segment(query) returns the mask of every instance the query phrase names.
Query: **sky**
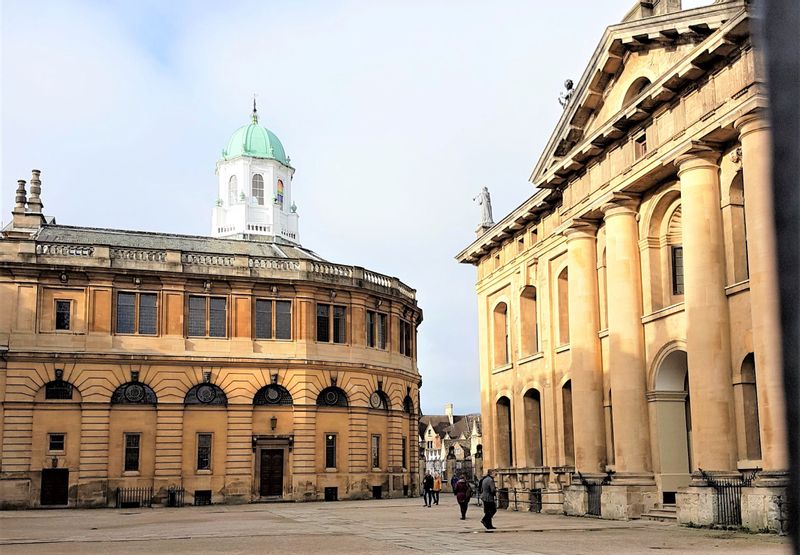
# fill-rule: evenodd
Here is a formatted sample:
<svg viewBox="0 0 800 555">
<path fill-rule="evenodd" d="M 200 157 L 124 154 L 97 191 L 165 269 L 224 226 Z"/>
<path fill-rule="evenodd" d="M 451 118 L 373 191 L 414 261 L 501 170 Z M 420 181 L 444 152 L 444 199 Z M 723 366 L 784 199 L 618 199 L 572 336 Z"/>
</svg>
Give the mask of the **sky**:
<svg viewBox="0 0 800 555">
<path fill-rule="evenodd" d="M 301 243 L 332 262 L 356 265 L 397 277 L 415 289 L 425 318 L 419 328 L 418 365 L 423 378 L 422 411 L 441 415 L 445 403 L 454 402 L 456 414 L 479 412 L 477 309 L 474 267 L 457 263 L 453 257 L 474 239 L 481 212 L 473 199 L 484 185 L 490 190 L 496 222 L 535 192 L 527 180 L 561 113 L 557 98 L 566 78 L 579 79 L 606 26 L 619 22 L 634 0 L 561 1 L 529 0 L 474 1 L 470 0 L 295 1 L 115 0 L 0 0 L 0 118 L 2 122 L 0 142 L 0 219 L 9 220 L 17 179 L 29 179 L 31 168 L 41 169 L 44 210 L 61 224 L 208 235 L 216 193 L 215 163 L 233 131 L 247 123 L 255 93 L 261 122 L 280 138 L 294 165 L 293 196 L 299 210 Z M 684 8 L 707 4 L 711 0 L 684 0 Z"/>
</svg>

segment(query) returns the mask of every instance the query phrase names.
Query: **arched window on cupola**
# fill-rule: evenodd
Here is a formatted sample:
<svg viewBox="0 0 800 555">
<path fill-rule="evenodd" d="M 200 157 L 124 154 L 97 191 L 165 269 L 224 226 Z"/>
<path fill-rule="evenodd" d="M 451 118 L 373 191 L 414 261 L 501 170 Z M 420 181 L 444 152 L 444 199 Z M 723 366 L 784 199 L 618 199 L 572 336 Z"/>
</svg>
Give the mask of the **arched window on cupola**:
<svg viewBox="0 0 800 555">
<path fill-rule="evenodd" d="M 317 406 L 340 407 L 348 407 L 348 401 L 346 393 L 338 387 L 334 386 L 330 386 L 322 390 L 318 396 L 317 401 Z"/>
<path fill-rule="evenodd" d="M 269 405 L 293 405 L 293 399 L 289 391 L 284 387 L 278 384 L 272 383 L 260 389 L 254 397 L 253 404 L 258 406 Z"/>
<path fill-rule="evenodd" d="M 265 204 L 264 191 L 264 181 L 263 176 L 259 174 L 255 174 L 252 178 L 252 195 L 256 200 L 257 204 L 262 206 Z"/>
<path fill-rule="evenodd" d="M 231 206 L 235 204 L 238 200 L 238 181 L 236 175 L 230 177 L 228 184 L 228 205 Z"/>
<path fill-rule="evenodd" d="M 284 184 L 282 180 L 278 178 L 276 189 L 276 202 L 283 210 L 284 204 Z"/>
<path fill-rule="evenodd" d="M 157 405 L 157 396 L 153 389 L 148 385 L 135 381 L 131 381 L 121 385 L 113 393 L 111 399 L 111 404 L 142 404 Z"/>
</svg>

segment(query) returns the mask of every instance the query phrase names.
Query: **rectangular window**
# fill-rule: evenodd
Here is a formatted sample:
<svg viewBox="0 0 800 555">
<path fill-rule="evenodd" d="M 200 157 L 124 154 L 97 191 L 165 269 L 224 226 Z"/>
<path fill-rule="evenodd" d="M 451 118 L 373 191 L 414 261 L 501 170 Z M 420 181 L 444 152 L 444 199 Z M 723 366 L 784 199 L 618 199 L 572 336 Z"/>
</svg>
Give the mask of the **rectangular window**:
<svg viewBox="0 0 800 555">
<path fill-rule="evenodd" d="M 291 301 L 256 300 L 256 339 L 291 339 Z"/>
<path fill-rule="evenodd" d="M 48 435 L 48 451 L 53 452 L 65 452 L 65 433 L 52 433 Z"/>
<path fill-rule="evenodd" d="M 70 330 L 71 308 L 71 300 L 56 300 L 55 329 L 58 330 Z"/>
<path fill-rule="evenodd" d="M 292 336 L 291 330 L 292 328 L 292 305 L 291 301 L 275 301 L 275 339 L 290 340 Z"/>
<path fill-rule="evenodd" d="M 272 332 L 272 327 L 273 301 L 269 300 L 256 300 L 256 339 L 271 339 L 273 335 Z"/>
<path fill-rule="evenodd" d="M 406 437 L 402 437 L 401 442 L 401 450 L 402 448 L 401 460 L 402 464 L 401 465 L 403 469 L 407 468 L 407 439 Z"/>
<path fill-rule="evenodd" d="M 317 341 L 324 342 L 346 343 L 346 307 L 337 305 L 317 304 Z"/>
<path fill-rule="evenodd" d="M 325 454 L 326 468 L 336 468 L 336 434 L 326 434 L 325 439 Z"/>
<path fill-rule="evenodd" d="M 191 337 L 226 337 L 227 333 L 227 299 L 223 297 L 213 297 L 189 296 L 188 335 Z"/>
<path fill-rule="evenodd" d="M 400 324 L 400 353 L 409 357 L 413 356 L 413 327 L 411 323 L 401 319 Z"/>
<path fill-rule="evenodd" d="M 387 315 L 385 314 L 372 311 L 367 311 L 365 324 L 367 337 L 367 346 L 383 349 L 386 349 L 386 321 Z"/>
<path fill-rule="evenodd" d="M 518 252 L 518 253 L 522 253 L 525 249 L 525 242 L 524 237 L 520 237 L 517 242 Z"/>
<path fill-rule="evenodd" d="M 116 319 L 116 334 L 134 334 L 155 335 L 157 331 L 157 295 L 152 293 L 117 292 Z"/>
<path fill-rule="evenodd" d="M 646 135 L 647 134 L 643 133 L 635 139 L 634 141 L 635 161 L 643 157 L 647 154 L 647 148 Z"/>
<path fill-rule="evenodd" d="M 125 443 L 124 462 L 124 472 L 132 472 L 139 471 L 140 445 L 140 439 L 141 437 L 139 433 L 125 433 L 124 436 Z"/>
<path fill-rule="evenodd" d="M 672 249 L 672 277 L 673 295 L 684 295 L 684 282 L 682 246 L 674 246 Z"/>
<path fill-rule="evenodd" d="M 372 435 L 371 439 L 372 441 L 371 449 L 372 461 L 372 468 L 376 469 L 380 468 L 380 435 Z"/>
<path fill-rule="evenodd" d="M 428 441 L 427 444 L 427 448 L 429 449 L 433 449 L 433 441 Z"/>
<path fill-rule="evenodd" d="M 197 436 L 197 470 L 210 470 L 211 466 L 212 433 L 199 433 Z"/>
</svg>

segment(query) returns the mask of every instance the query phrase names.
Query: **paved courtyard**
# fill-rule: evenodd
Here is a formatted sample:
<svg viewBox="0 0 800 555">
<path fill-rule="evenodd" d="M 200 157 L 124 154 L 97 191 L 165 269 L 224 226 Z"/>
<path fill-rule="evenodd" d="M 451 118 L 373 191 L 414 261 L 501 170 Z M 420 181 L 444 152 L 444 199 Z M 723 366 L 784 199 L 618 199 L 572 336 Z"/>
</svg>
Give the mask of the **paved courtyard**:
<svg viewBox="0 0 800 555">
<path fill-rule="evenodd" d="M 673 524 L 639 521 L 625 523 L 581 518 L 501 511 L 495 519 L 496 531 L 487 533 L 480 524 L 481 509 L 471 505 L 466 521 L 459 520 L 457 506 L 451 496 L 443 495 L 442 505 L 424 509 L 421 500 L 410 499 L 325 503 L 296 503 L 195 507 L 164 509 L 39 510 L 0 513 L 0 550 L 4 555 L 62 553 L 78 554 L 109 553 L 119 554 L 136 553 L 314 553 L 337 554 L 380 553 L 385 555 L 423 553 L 494 554 L 578 554 L 655 553 L 663 550 L 672 553 L 734 553 L 783 554 L 791 552 L 788 539 L 775 536 L 683 528 Z"/>
</svg>

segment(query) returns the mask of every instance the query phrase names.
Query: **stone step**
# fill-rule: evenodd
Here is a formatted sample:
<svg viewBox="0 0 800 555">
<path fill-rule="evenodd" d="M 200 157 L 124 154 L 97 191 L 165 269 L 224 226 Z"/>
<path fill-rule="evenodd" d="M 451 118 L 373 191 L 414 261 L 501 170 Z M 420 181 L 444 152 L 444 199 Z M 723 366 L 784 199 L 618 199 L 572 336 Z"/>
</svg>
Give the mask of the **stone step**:
<svg viewBox="0 0 800 555">
<path fill-rule="evenodd" d="M 672 522 L 677 520 L 677 511 L 675 505 L 666 505 L 659 508 L 655 508 L 648 512 L 643 514 L 641 518 L 648 520 L 667 522 Z"/>
</svg>

